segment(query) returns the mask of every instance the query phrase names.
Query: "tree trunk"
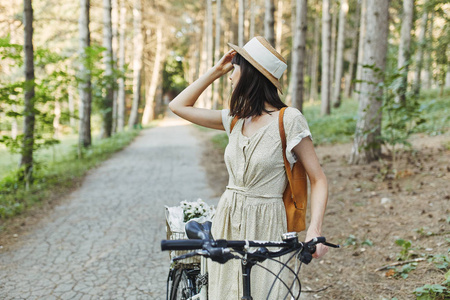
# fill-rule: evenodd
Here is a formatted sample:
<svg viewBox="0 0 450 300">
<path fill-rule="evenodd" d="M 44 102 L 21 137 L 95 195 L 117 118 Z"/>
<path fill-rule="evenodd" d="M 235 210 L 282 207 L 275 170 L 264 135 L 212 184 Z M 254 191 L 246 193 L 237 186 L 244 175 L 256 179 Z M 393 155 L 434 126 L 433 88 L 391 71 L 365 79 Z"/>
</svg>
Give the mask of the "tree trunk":
<svg viewBox="0 0 450 300">
<path fill-rule="evenodd" d="M 154 107 L 155 103 L 156 91 L 158 85 L 159 79 L 159 75 L 161 72 L 162 51 L 163 45 L 162 26 L 163 22 L 159 21 L 156 32 L 156 50 L 155 59 L 154 63 L 152 76 L 149 88 L 147 89 L 146 102 L 142 119 L 142 124 L 147 125 L 150 121 L 154 119 Z"/>
<path fill-rule="evenodd" d="M 341 103 L 341 88 L 342 84 L 341 83 L 343 74 L 344 58 L 343 56 L 344 52 L 345 31 L 346 23 L 346 18 L 348 10 L 348 0 L 341 0 L 339 15 L 339 24 L 337 45 L 336 64 L 336 69 L 335 74 L 333 99 L 334 103 L 334 107 L 339 107 Z"/>
<path fill-rule="evenodd" d="M 424 10 L 422 15 L 421 22 L 418 47 L 415 60 L 416 64 L 416 69 L 414 83 L 414 88 L 413 90 L 415 95 L 418 96 L 420 92 L 421 86 L 421 74 L 423 66 L 423 61 L 424 51 L 426 40 L 426 35 L 428 16 L 428 12 L 426 8 L 427 7 L 423 7 Z"/>
<path fill-rule="evenodd" d="M 91 145 L 91 109 L 92 101 L 91 78 L 90 71 L 88 68 L 88 63 L 87 48 L 90 47 L 90 33 L 89 26 L 90 20 L 89 16 L 90 4 L 90 0 L 80 0 L 80 6 L 79 29 L 80 34 L 79 51 L 80 60 L 81 60 L 79 71 L 79 82 L 78 87 L 80 96 L 79 115 L 79 156 L 81 156 L 81 147 L 87 147 Z"/>
<path fill-rule="evenodd" d="M 314 35 L 313 50 L 311 54 L 312 55 L 311 78 L 310 96 L 309 100 L 311 103 L 316 100 L 318 100 L 318 82 L 319 78 L 318 77 L 319 59 L 320 55 L 319 51 L 320 35 L 320 19 L 317 13 L 314 19 Z"/>
<path fill-rule="evenodd" d="M 35 121 L 35 114 L 34 110 L 35 104 L 35 90 L 34 86 L 35 82 L 34 67 L 33 32 L 33 10 L 31 0 L 24 0 L 24 13 L 23 17 L 24 27 L 24 58 L 25 80 L 24 110 L 23 114 L 24 118 L 24 134 L 20 166 L 24 168 L 24 179 L 26 183 L 27 189 L 32 182 L 33 160 L 34 133 Z"/>
<path fill-rule="evenodd" d="M 206 73 L 208 66 L 207 54 L 208 48 L 207 21 L 207 10 L 205 10 L 205 14 L 203 22 L 203 29 L 201 33 L 201 43 L 198 44 L 201 45 L 201 52 L 199 58 L 199 73 L 196 79 L 202 74 Z M 197 106 L 201 108 L 206 108 L 206 102 L 207 102 L 206 98 L 209 91 L 208 87 L 201 95 L 196 103 Z"/>
<path fill-rule="evenodd" d="M 141 0 L 135 0 L 133 10 L 133 27 L 134 34 L 133 43 L 134 47 L 133 60 L 133 99 L 128 125 L 128 129 L 130 130 L 134 128 L 138 123 L 138 112 L 139 104 L 141 96 L 142 74 L 143 48 L 142 18 L 142 5 Z"/>
<path fill-rule="evenodd" d="M 250 35 L 249 39 L 253 38 L 255 35 L 255 29 L 256 11 L 256 6 L 255 4 L 256 0 L 249 0 L 251 1 L 250 12 L 250 31 L 249 35 Z"/>
<path fill-rule="evenodd" d="M 307 0 L 296 0 L 296 13 L 295 17 L 296 19 L 294 32 L 293 41 L 294 46 L 292 52 L 292 73 L 291 77 L 292 97 L 292 106 L 302 111 L 303 102 L 304 82 L 304 69 L 306 46 L 307 17 Z"/>
<path fill-rule="evenodd" d="M 76 126 L 75 111 L 75 102 L 73 93 L 72 86 L 69 86 L 67 91 L 68 93 L 68 100 L 69 118 L 69 122 L 71 129 L 72 127 L 72 132 L 75 132 Z"/>
<path fill-rule="evenodd" d="M 431 89 L 432 87 L 433 69 L 432 67 L 433 63 L 433 58 L 432 58 L 434 50 L 433 46 L 434 42 L 433 38 L 434 20 L 435 10 L 431 8 L 429 24 L 428 37 L 426 40 L 427 49 L 426 53 L 424 78 L 424 88 L 427 89 Z"/>
<path fill-rule="evenodd" d="M 351 164 L 364 164 L 375 160 L 379 158 L 381 154 L 381 144 L 379 140 L 381 132 L 381 124 L 383 87 L 382 86 L 386 63 L 388 30 L 389 20 L 389 0 L 367 0 L 367 18 L 366 37 L 364 43 L 364 57 L 363 64 L 374 67 L 365 67 L 362 75 L 361 92 L 358 114 L 358 118 L 350 161 Z"/>
<path fill-rule="evenodd" d="M 445 88 L 450 88 L 450 63 L 447 67 L 447 70 L 445 80 Z"/>
<path fill-rule="evenodd" d="M 356 81 L 353 97 L 355 100 L 359 100 L 359 95 L 361 87 L 361 79 L 363 68 L 363 64 L 364 54 L 363 50 L 365 37 L 366 37 L 366 12 L 367 0 L 361 0 L 361 10 L 360 23 L 359 38 L 357 68 L 356 77 L 357 83 Z"/>
<path fill-rule="evenodd" d="M 222 20 L 221 7 L 222 5 L 221 0 L 217 0 L 216 7 L 216 20 L 215 31 L 216 29 L 215 35 L 214 58 L 214 62 L 212 63 L 216 63 L 220 60 L 221 56 L 221 48 L 222 29 L 221 25 Z M 219 100 L 220 94 L 220 82 L 222 82 L 222 78 L 213 82 L 213 109 L 217 109 L 218 107 Z"/>
<path fill-rule="evenodd" d="M 355 65 L 357 59 L 357 55 L 359 35 L 359 28 L 356 28 L 360 22 L 361 2 L 358 1 L 356 10 L 354 18 L 355 22 L 354 21 L 355 26 L 353 34 L 351 51 L 349 65 L 349 71 L 346 78 L 345 83 L 345 91 L 344 93 L 346 98 L 350 98 L 352 90 Z"/>
<path fill-rule="evenodd" d="M 17 118 L 13 118 L 11 124 L 11 138 L 15 140 L 17 138 L 18 132 L 18 125 Z M 17 108 L 16 104 L 12 104 L 11 108 L 13 112 L 17 112 Z"/>
<path fill-rule="evenodd" d="M 111 0 L 103 0 L 103 47 L 107 49 L 104 52 L 104 75 L 106 80 L 105 83 L 105 93 L 103 97 L 102 114 L 103 114 L 102 133 L 102 138 L 106 138 L 111 136 L 112 130 L 112 115 L 114 95 L 113 61 L 112 33 L 112 26 L 111 13 L 112 11 Z"/>
<path fill-rule="evenodd" d="M 60 136 L 60 124 L 61 110 L 61 106 L 59 101 L 57 100 L 55 100 L 54 114 L 55 116 L 53 120 L 54 135 L 52 136 L 56 139 L 58 139 Z"/>
<path fill-rule="evenodd" d="M 401 33 L 399 49 L 398 62 L 398 69 L 401 74 L 401 83 L 398 89 L 396 98 L 396 102 L 406 102 L 407 80 L 407 75 L 408 73 L 411 54 L 411 49 L 410 45 L 411 41 L 411 33 L 413 22 L 414 0 L 403 0 L 403 11 Z"/>
<path fill-rule="evenodd" d="M 111 0 L 112 8 L 112 38 L 113 68 L 117 71 L 117 59 L 118 61 L 117 55 L 119 48 L 118 34 L 119 20 L 119 11 L 118 0 Z M 112 134 L 115 134 L 117 131 L 117 122 L 118 106 L 117 102 L 118 96 L 118 92 L 117 88 L 113 87 L 113 92 L 112 115 Z M 114 79 L 117 81 L 117 78 Z"/>
<path fill-rule="evenodd" d="M 118 68 L 121 73 L 121 75 L 118 81 L 118 87 L 117 110 L 117 131 L 121 133 L 124 129 L 125 121 L 125 82 L 124 78 L 125 74 L 125 44 L 126 22 L 126 9 L 125 0 L 120 0 L 120 17 L 119 39 Z"/>
<path fill-rule="evenodd" d="M 207 62 L 206 69 L 205 71 L 209 70 L 213 65 L 213 59 L 214 55 L 213 50 L 213 19 L 212 0 L 207 0 L 207 33 L 206 31 L 207 37 Z M 209 109 L 212 108 L 212 86 L 210 85 L 205 91 L 205 107 Z"/>
<path fill-rule="evenodd" d="M 336 0 L 330 0 L 331 8 L 331 15 L 332 19 L 331 24 L 331 40 L 330 61 L 330 103 L 331 101 L 331 97 L 333 92 L 334 82 L 335 65 L 336 57 L 336 37 L 337 9 L 337 5 Z"/>
<path fill-rule="evenodd" d="M 277 11 L 277 22 L 276 29 L 277 27 L 276 34 L 276 47 L 275 47 L 278 52 L 281 53 L 282 40 L 283 22 L 283 0 L 278 0 Z"/>
<path fill-rule="evenodd" d="M 274 17 L 275 9 L 274 0 L 265 0 L 265 12 L 264 27 L 265 37 L 269 43 L 273 46 L 275 46 L 275 42 L 274 21 Z"/>
<path fill-rule="evenodd" d="M 321 115 L 330 115 L 330 53 L 331 49 L 330 47 L 331 21 L 330 10 L 329 12 L 330 4 L 330 0 L 323 0 L 322 5 L 322 63 L 321 86 Z"/>
<path fill-rule="evenodd" d="M 238 15 L 239 22 L 238 25 L 238 46 L 243 47 L 245 43 L 244 39 L 245 39 L 244 35 L 245 27 L 245 4 L 244 0 L 239 0 Z"/>
</svg>

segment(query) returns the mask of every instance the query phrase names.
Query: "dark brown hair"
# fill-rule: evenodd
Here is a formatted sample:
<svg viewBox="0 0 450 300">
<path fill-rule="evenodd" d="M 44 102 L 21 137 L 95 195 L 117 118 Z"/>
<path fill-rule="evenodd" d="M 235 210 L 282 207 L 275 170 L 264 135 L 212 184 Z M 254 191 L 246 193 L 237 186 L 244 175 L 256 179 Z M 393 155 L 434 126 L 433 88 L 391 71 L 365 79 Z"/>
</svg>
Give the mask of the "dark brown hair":
<svg viewBox="0 0 450 300">
<path fill-rule="evenodd" d="M 286 106 L 281 100 L 278 94 L 277 88 L 260 72 L 247 61 L 247 60 L 237 53 L 232 60 L 232 64 L 240 65 L 240 78 L 232 94 L 230 102 L 230 115 L 240 118 L 247 118 L 253 116 L 260 116 L 264 112 L 271 113 L 265 109 L 265 104 L 266 102 L 276 108 L 279 109 Z"/>
</svg>

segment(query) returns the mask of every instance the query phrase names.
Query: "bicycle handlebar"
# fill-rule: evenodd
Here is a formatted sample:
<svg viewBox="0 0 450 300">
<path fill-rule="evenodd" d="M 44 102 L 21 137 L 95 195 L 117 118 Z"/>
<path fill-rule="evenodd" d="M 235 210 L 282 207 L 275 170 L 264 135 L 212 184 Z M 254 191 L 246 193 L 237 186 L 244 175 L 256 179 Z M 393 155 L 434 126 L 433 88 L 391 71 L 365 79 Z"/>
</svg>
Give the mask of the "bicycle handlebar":
<svg viewBox="0 0 450 300">
<path fill-rule="evenodd" d="M 241 251 L 247 247 L 263 247 L 261 248 L 271 247 L 284 248 L 281 250 L 272 252 L 268 251 L 266 253 L 266 257 L 275 257 L 283 255 L 296 249 L 302 249 L 299 255 L 299 259 L 303 262 L 307 264 L 312 260 L 312 255 L 316 249 L 316 245 L 320 243 L 334 248 L 338 248 L 341 246 L 326 242 L 325 237 L 317 237 L 306 243 L 299 242 L 295 239 L 290 241 L 279 242 L 259 241 L 239 241 L 217 240 L 210 240 L 206 239 L 202 240 L 165 240 L 161 241 L 161 248 L 163 251 L 168 250 L 194 250 L 201 249 L 205 250 L 204 255 L 217 262 L 224 263 L 235 256 L 230 254 L 230 250 L 227 248 L 232 248 L 236 251 Z"/>
<path fill-rule="evenodd" d="M 202 240 L 162 240 L 161 243 L 161 249 L 162 251 L 171 250 L 191 250 L 202 249 L 204 241 Z"/>
</svg>

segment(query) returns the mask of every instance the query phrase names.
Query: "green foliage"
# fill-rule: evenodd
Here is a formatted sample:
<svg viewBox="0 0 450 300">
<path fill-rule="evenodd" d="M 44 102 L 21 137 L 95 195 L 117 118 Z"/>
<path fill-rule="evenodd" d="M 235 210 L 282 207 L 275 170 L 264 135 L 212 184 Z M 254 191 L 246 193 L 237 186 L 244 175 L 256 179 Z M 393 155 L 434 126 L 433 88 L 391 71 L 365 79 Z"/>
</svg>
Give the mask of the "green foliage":
<svg viewBox="0 0 450 300">
<path fill-rule="evenodd" d="M 53 138 L 54 132 L 53 124 L 54 116 L 53 110 L 55 101 L 66 101 L 67 93 L 67 87 L 70 82 L 70 78 L 65 68 L 65 62 L 67 58 L 61 56 L 47 49 L 37 49 L 33 52 L 35 56 L 36 78 L 34 83 L 35 91 L 34 103 L 35 125 L 33 150 L 48 147 L 58 143 L 58 140 Z M 5 82 L 0 85 L 0 102 L 7 105 L 1 107 L 8 117 L 13 118 L 19 123 L 23 116 L 22 112 L 17 111 L 17 108 L 23 106 L 23 97 L 25 85 L 23 76 L 15 82 Z M 22 46 L 11 44 L 8 39 L 0 39 L 0 52 L 4 55 L 3 59 L 7 59 L 18 66 L 23 63 L 23 54 L 16 52 L 22 49 Z M 23 150 L 23 133 L 14 138 L 8 135 L 4 135 L 0 136 L 0 143 L 4 143 L 12 153 L 21 153 Z"/>
<path fill-rule="evenodd" d="M 215 134 L 212 138 L 212 142 L 214 143 L 214 145 L 221 149 L 225 149 L 228 143 L 228 137 L 226 133 L 221 133 L 216 135 Z"/>
<path fill-rule="evenodd" d="M 413 294 L 415 294 L 418 300 L 444 300 L 450 298 L 450 270 L 444 276 L 444 281 L 440 284 L 426 284 L 422 287 L 416 288 Z"/>
<path fill-rule="evenodd" d="M 355 236 L 354 235 L 350 235 L 342 242 L 343 246 L 353 246 L 354 248 L 358 248 L 356 247 L 364 245 L 369 246 L 373 246 L 373 242 L 371 240 L 367 239 L 365 239 L 362 241 Z"/>
<path fill-rule="evenodd" d="M 415 132 L 416 125 L 417 127 L 427 121 L 422 116 L 425 108 L 421 105 L 418 99 L 412 93 L 405 93 L 406 87 L 406 81 L 403 81 L 403 70 L 396 70 L 385 76 L 383 110 L 385 117 L 383 120 L 382 140 L 385 144 L 390 146 L 391 153 L 395 156 L 396 148 L 397 145 L 401 145 L 409 147 L 411 146 L 407 139 Z M 405 95 L 403 100 L 400 95 Z"/>
<path fill-rule="evenodd" d="M 167 93 L 168 92 L 172 92 L 177 94 L 183 90 L 187 85 L 187 83 L 184 77 L 184 71 L 182 62 L 180 56 L 174 54 L 167 57 L 165 62 L 163 72 L 163 91 Z"/>
<path fill-rule="evenodd" d="M 29 191 L 25 191 L 24 184 L 20 179 L 20 174 L 23 173 L 20 169 L 12 171 L 0 180 L 0 219 L 8 218 L 18 214 L 28 207 L 48 197 L 51 192 L 65 191 L 69 189 L 76 183 L 76 179 L 81 177 L 91 168 L 110 157 L 110 155 L 128 145 L 138 134 L 140 130 L 133 130 L 119 133 L 108 139 L 104 139 L 94 143 L 91 148 L 83 149 L 84 153 L 82 160 L 78 158 L 76 145 L 68 150 L 61 160 L 53 161 L 51 159 L 35 162 L 34 176 L 35 180 L 34 184 Z"/>
<path fill-rule="evenodd" d="M 409 241 L 407 241 L 403 239 L 397 239 L 395 242 L 395 244 L 401 247 L 400 253 L 397 254 L 397 260 L 399 260 L 403 261 L 407 260 L 411 257 L 411 253 L 410 251 L 412 246 L 412 242 L 408 240 Z"/>
<path fill-rule="evenodd" d="M 449 255 L 437 254 L 436 255 L 432 255 L 428 260 L 429 262 L 433 262 L 438 269 L 445 270 L 449 269 L 450 264 L 450 260 L 448 256 Z M 449 251 L 450 253 L 450 248 Z"/>
<path fill-rule="evenodd" d="M 395 268 L 394 275 L 394 277 L 400 277 L 404 279 L 407 279 L 409 275 L 409 272 L 416 269 L 418 263 L 409 263 L 402 266 Z"/>
<path fill-rule="evenodd" d="M 309 104 L 305 104 L 303 112 L 307 120 L 313 136 L 313 140 L 315 145 L 325 144 L 344 143 L 351 141 L 355 132 L 356 127 L 358 103 L 350 99 L 342 102 L 341 107 L 334 109 L 332 114 L 327 116 L 320 116 L 320 103 Z"/>
<path fill-rule="evenodd" d="M 447 131 L 450 127 L 450 104 L 448 100 L 448 96 L 440 96 L 437 90 L 431 90 L 427 91 L 422 91 L 420 101 L 420 110 L 422 114 L 422 118 L 427 121 L 418 125 L 413 129 L 414 133 L 418 133 L 422 132 L 431 135 L 438 135 L 442 134 Z M 447 89 L 446 94 L 450 93 Z"/>
</svg>

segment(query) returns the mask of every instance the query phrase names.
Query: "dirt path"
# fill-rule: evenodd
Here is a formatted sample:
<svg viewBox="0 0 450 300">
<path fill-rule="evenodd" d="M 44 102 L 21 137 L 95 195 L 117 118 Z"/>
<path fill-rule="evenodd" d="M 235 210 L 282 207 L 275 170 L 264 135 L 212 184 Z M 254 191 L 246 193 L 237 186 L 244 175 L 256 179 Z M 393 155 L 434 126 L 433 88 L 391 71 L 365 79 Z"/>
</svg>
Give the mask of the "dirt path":
<svg viewBox="0 0 450 300">
<path fill-rule="evenodd" d="M 435 263 L 427 261 L 430 258 L 449 255 L 450 237 L 450 148 L 450 133 L 438 136 L 415 135 L 411 140 L 414 150 L 399 153 L 396 165 L 397 176 L 393 175 L 393 161 L 386 155 L 382 160 L 361 166 L 351 166 L 347 164 L 348 158 L 351 151 L 351 144 L 346 144 L 316 147 L 316 151 L 329 183 L 329 199 L 324 224 L 323 232 L 330 241 L 344 245 L 343 249 L 332 250 L 323 258 L 302 267 L 301 275 L 302 287 L 313 292 L 301 294 L 311 299 L 380 299 L 414 299 L 413 290 L 426 284 L 441 284 L 444 280 L 444 269 L 438 269 Z M 209 151 L 205 154 L 214 164 L 205 165 L 209 175 L 210 183 L 216 193 L 220 193 L 220 186 L 226 182 L 227 176 L 222 157 L 224 153 L 216 148 Z M 398 239 L 403 239 L 412 243 L 405 255 L 409 259 L 422 258 L 418 265 L 410 264 L 411 272 L 402 271 L 402 266 L 381 271 L 374 271 L 383 266 L 396 263 L 402 248 L 394 243 Z M 304 238 L 304 232 L 299 237 Z"/>
<path fill-rule="evenodd" d="M 129 147 L 114 156 L 88 175 L 79 189 L 72 193 L 29 233 L 19 237 L 16 245 L 0 251 L 0 299 L 164 299 L 166 278 L 168 269 L 168 255 L 160 251 L 159 241 L 165 237 L 164 205 L 175 205 L 185 199 L 210 198 L 213 193 L 207 184 L 205 173 L 200 166 L 201 145 L 193 133 L 196 129 L 172 116 L 164 120 L 159 127 L 144 131 Z"/>
</svg>

